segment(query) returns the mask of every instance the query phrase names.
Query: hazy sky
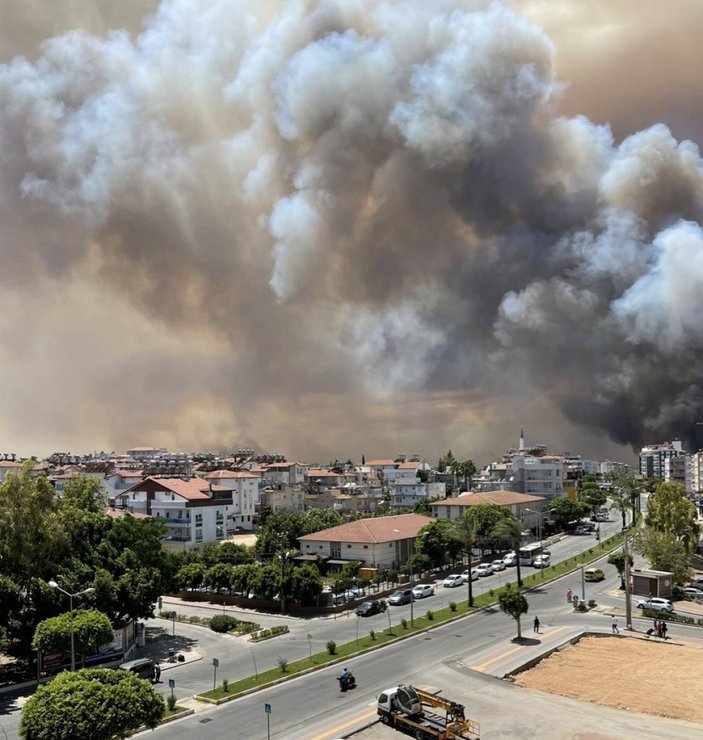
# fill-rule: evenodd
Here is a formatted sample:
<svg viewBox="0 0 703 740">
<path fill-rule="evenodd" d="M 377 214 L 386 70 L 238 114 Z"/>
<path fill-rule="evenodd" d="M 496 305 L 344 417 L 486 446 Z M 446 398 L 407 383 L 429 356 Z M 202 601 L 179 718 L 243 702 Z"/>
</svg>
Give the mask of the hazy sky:
<svg viewBox="0 0 703 740">
<path fill-rule="evenodd" d="M 448 449 L 483 464 L 515 443 L 522 424 L 528 440 L 589 457 L 631 459 L 631 447 L 679 436 L 689 443 L 703 412 L 701 353 L 703 341 L 703 180 L 698 144 L 703 138 L 701 51 L 703 4 L 696 0 L 590 0 L 517 0 L 503 5 L 472 0 L 371 1 L 114 0 L 28 0 L 0 6 L 0 381 L 3 392 L 0 449 L 24 454 L 122 449 L 136 445 L 222 450 L 249 446 L 312 461 L 419 453 L 432 460 Z"/>
</svg>

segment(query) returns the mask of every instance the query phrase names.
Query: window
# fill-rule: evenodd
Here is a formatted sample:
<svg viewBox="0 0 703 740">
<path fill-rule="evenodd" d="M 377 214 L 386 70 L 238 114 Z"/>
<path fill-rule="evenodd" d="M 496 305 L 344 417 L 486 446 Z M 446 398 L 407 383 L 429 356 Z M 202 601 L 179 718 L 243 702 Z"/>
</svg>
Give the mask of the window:
<svg viewBox="0 0 703 740">
<path fill-rule="evenodd" d="M 178 518 L 181 519 L 182 519 L 183 515 L 183 511 L 181 510 L 179 510 L 178 513 Z"/>
<path fill-rule="evenodd" d="M 196 513 L 195 517 L 195 521 L 196 525 L 202 524 L 202 513 Z"/>
<path fill-rule="evenodd" d="M 202 542 L 203 538 L 202 532 L 202 528 L 198 527 L 196 527 L 195 534 L 195 538 L 197 542 Z"/>
<path fill-rule="evenodd" d="M 347 548 L 350 549 L 351 549 L 352 545 L 351 544 L 347 544 Z"/>
<path fill-rule="evenodd" d="M 368 549 L 368 545 L 364 545 L 363 548 L 364 549 Z"/>
</svg>

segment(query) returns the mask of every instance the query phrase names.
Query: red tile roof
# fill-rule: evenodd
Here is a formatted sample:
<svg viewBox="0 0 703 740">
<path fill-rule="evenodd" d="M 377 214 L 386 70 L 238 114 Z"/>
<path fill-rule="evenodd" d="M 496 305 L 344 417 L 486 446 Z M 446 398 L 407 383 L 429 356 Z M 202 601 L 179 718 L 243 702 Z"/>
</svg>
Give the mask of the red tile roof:
<svg viewBox="0 0 703 740">
<path fill-rule="evenodd" d="M 497 490 L 497 491 L 469 493 L 462 494 L 458 497 L 430 503 L 431 506 L 472 506 L 482 504 L 496 504 L 500 506 L 509 506 L 519 504 L 523 504 L 541 502 L 545 501 L 544 497 L 518 493 L 518 492 Z"/>
<path fill-rule="evenodd" d="M 323 469 L 308 469 L 307 474 L 308 478 L 329 478 L 331 477 L 336 478 L 343 477 L 343 474 L 335 473 L 335 472 Z"/>
<path fill-rule="evenodd" d="M 21 467 L 21 463 L 7 460 L 4 460 L 0 461 L 0 467 L 11 468 L 19 468 Z"/>
<path fill-rule="evenodd" d="M 298 541 L 333 541 L 370 544 L 388 542 L 415 537 L 422 527 L 435 521 L 430 517 L 418 514 L 407 514 L 403 515 L 363 519 L 351 522 L 318 532 L 300 537 Z"/>
</svg>

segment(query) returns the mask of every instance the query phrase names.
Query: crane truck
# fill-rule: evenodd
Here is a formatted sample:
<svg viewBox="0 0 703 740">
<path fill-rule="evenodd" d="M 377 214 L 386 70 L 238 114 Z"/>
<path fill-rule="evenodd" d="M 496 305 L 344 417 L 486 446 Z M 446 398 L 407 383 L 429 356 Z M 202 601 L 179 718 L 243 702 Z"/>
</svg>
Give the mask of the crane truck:
<svg viewBox="0 0 703 740">
<path fill-rule="evenodd" d="M 453 701 L 410 685 L 402 685 L 387 689 L 380 694 L 377 703 L 377 712 L 382 722 L 419 740 L 480 740 L 480 729 L 478 723 L 465 717 L 464 706 Z"/>
</svg>

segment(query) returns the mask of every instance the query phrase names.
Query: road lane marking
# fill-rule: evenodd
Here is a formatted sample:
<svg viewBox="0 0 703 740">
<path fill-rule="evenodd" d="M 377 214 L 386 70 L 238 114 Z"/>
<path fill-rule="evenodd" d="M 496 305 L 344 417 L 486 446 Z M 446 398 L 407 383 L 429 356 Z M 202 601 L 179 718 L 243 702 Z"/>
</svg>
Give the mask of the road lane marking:
<svg viewBox="0 0 703 740">
<path fill-rule="evenodd" d="M 480 664 L 475 664 L 469 667 L 473 670 L 476 670 L 481 672 L 487 667 L 505 658 L 510 655 L 533 646 L 525 645 L 520 645 L 508 650 L 493 658 Z M 546 632 L 542 633 L 542 638 L 547 638 L 570 628 L 567 626 L 562 626 Z"/>
<path fill-rule="evenodd" d="M 364 712 L 343 723 L 337 724 L 331 729 L 321 734 L 309 737 L 309 740 L 328 740 L 334 737 L 339 736 L 340 732 L 356 724 L 369 721 L 372 717 L 378 715 L 375 706 L 373 710 L 367 710 Z"/>
</svg>

